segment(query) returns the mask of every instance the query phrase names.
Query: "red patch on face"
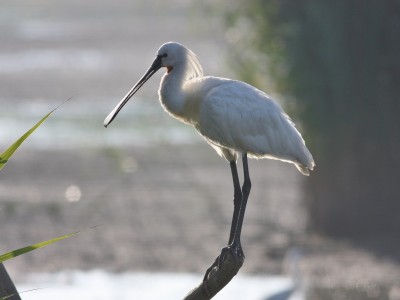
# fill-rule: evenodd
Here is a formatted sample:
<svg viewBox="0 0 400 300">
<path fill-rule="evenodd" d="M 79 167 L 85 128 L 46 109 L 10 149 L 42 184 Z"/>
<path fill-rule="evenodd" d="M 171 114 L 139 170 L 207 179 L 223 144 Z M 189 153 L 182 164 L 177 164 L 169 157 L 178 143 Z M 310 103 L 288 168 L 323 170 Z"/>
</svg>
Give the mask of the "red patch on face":
<svg viewBox="0 0 400 300">
<path fill-rule="evenodd" d="M 167 73 L 170 73 L 172 71 L 173 67 L 171 66 L 167 66 Z"/>
</svg>

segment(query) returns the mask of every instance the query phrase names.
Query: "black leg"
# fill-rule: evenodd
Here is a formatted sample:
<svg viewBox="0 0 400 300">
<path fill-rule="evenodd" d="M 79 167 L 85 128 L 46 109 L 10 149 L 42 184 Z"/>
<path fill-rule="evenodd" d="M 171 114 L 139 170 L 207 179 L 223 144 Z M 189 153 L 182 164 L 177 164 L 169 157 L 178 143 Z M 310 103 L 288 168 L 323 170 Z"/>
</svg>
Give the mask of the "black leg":
<svg viewBox="0 0 400 300">
<path fill-rule="evenodd" d="M 231 161 L 230 164 L 233 182 L 234 190 L 234 196 L 233 201 L 234 205 L 234 209 L 231 226 L 229 240 L 228 245 L 230 245 L 233 241 L 237 225 L 237 221 L 239 213 L 241 201 L 242 201 L 242 191 L 240 185 L 237 169 L 235 161 Z"/>
<path fill-rule="evenodd" d="M 229 238 L 228 245 L 232 244 L 237 226 L 237 223 L 240 207 L 242 200 L 242 192 L 238 175 L 236 161 L 231 161 L 230 164 L 231 170 L 234 189 L 234 199 L 233 197 L 234 208 Z M 207 270 L 203 279 L 204 282 L 212 269 L 216 266 L 220 264 L 220 261 L 228 248 L 226 247 L 222 249 L 221 255 L 217 257 L 215 261 Z"/>
<path fill-rule="evenodd" d="M 221 267 L 221 263 L 225 258 L 227 252 L 231 252 L 236 257 L 240 257 L 244 260 L 244 256 L 240 240 L 242 226 L 246 207 L 251 188 L 251 184 L 248 167 L 247 155 L 246 153 L 242 155 L 244 178 L 243 185 L 241 189 L 237 171 L 236 162 L 230 162 L 234 188 L 234 210 L 231 227 L 228 247 L 223 248 L 220 254 L 210 268 L 208 268 L 205 274 L 203 281 L 205 281 L 213 268 L 217 266 Z"/>
<path fill-rule="evenodd" d="M 245 154 L 242 154 L 243 168 L 244 176 L 244 180 L 242 188 L 242 200 L 240 204 L 240 207 L 236 223 L 238 223 L 237 224 L 233 238 L 232 242 L 229 246 L 239 247 L 241 251 L 241 246 L 240 241 L 242 226 L 246 207 L 251 188 L 251 183 L 249 174 L 247 157 L 247 153 L 243 153 Z"/>
</svg>

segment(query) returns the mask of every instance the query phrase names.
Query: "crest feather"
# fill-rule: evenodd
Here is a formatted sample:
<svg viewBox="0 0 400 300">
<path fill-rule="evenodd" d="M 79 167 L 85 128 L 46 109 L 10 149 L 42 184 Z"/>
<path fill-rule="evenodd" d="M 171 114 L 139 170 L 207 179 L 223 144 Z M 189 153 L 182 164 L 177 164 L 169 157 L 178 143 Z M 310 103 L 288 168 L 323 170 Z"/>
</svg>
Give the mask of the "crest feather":
<svg viewBox="0 0 400 300">
<path fill-rule="evenodd" d="M 186 54 L 186 76 L 187 80 L 193 79 L 195 78 L 202 77 L 203 75 L 203 70 L 198 58 L 197 55 L 187 48 L 185 46 Z"/>
</svg>

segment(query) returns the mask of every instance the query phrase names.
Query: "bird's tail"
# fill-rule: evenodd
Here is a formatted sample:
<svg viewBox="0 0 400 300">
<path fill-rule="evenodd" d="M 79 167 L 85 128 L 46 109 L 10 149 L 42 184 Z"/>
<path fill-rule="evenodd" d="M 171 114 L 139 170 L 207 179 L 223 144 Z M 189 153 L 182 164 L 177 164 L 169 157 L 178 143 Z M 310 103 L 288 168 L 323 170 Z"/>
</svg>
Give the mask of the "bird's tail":
<svg viewBox="0 0 400 300">
<path fill-rule="evenodd" d="M 302 174 L 307 176 L 310 175 L 309 171 L 314 169 L 315 163 L 311 153 L 306 147 L 305 142 L 300 133 L 296 128 L 294 123 L 286 113 L 282 113 L 282 120 L 287 121 L 283 123 L 286 125 L 285 131 L 287 135 L 286 136 L 286 144 L 288 151 L 289 156 L 296 159 L 289 161 L 294 163 L 296 167 Z"/>
<path fill-rule="evenodd" d="M 309 170 L 306 166 L 299 164 L 295 164 L 296 168 L 304 175 L 309 176 L 310 174 Z M 312 169 L 313 168 L 309 169 L 312 170 Z"/>
<path fill-rule="evenodd" d="M 315 165 L 314 159 L 313 158 L 311 154 L 305 145 L 304 143 L 303 146 L 303 153 L 302 157 L 299 158 L 300 163 L 295 163 L 296 168 L 304 175 L 309 176 L 310 174 L 310 172 L 309 171 L 314 169 Z"/>
</svg>

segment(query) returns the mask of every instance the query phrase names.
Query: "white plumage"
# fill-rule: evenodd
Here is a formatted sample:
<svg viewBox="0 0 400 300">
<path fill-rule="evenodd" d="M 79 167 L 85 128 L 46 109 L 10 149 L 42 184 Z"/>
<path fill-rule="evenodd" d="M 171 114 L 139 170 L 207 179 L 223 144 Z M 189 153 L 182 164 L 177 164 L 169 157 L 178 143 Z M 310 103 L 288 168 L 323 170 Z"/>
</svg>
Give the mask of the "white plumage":
<svg viewBox="0 0 400 300">
<path fill-rule="evenodd" d="M 169 71 L 164 76 L 161 82 L 159 93 L 161 103 L 165 110 L 180 121 L 192 125 L 213 147 L 220 155 L 230 161 L 237 159 L 239 153 L 248 153 L 249 157 L 276 159 L 293 163 L 303 174 L 308 175 L 308 169 L 312 170 L 314 166 L 314 161 L 301 136 L 288 116 L 275 101 L 263 92 L 243 82 L 211 76 L 203 77 L 201 66 L 196 56 L 184 46 L 176 43 L 166 43 L 158 51 L 158 55 L 168 55 L 162 59 L 162 66 L 167 67 Z"/>
<path fill-rule="evenodd" d="M 161 46 L 157 53 L 156 59 L 148 71 L 107 117 L 104 123 L 107 126 L 136 91 L 161 67 L 167 67 L 167 72 L 162 79 L 159 91 L 160 101 L 164 109 L 175 118 L 194 127 L 220 155 L 229 161 L 237 160 L 239 153 L 246 153 L 253 158 L 268 158 L 293 163 L 302 174 L 308 175 L 315 165 L 311 154 L 306 147 L 303 139 L 290 118 L 275 101 L 263 92 L 252 86 L 242 82 L 223 78 L 208 76 L 204 77 L 202 68 L 196 55 L 191 50 L 178 43 L 170 42 Z"/>
</svg>

